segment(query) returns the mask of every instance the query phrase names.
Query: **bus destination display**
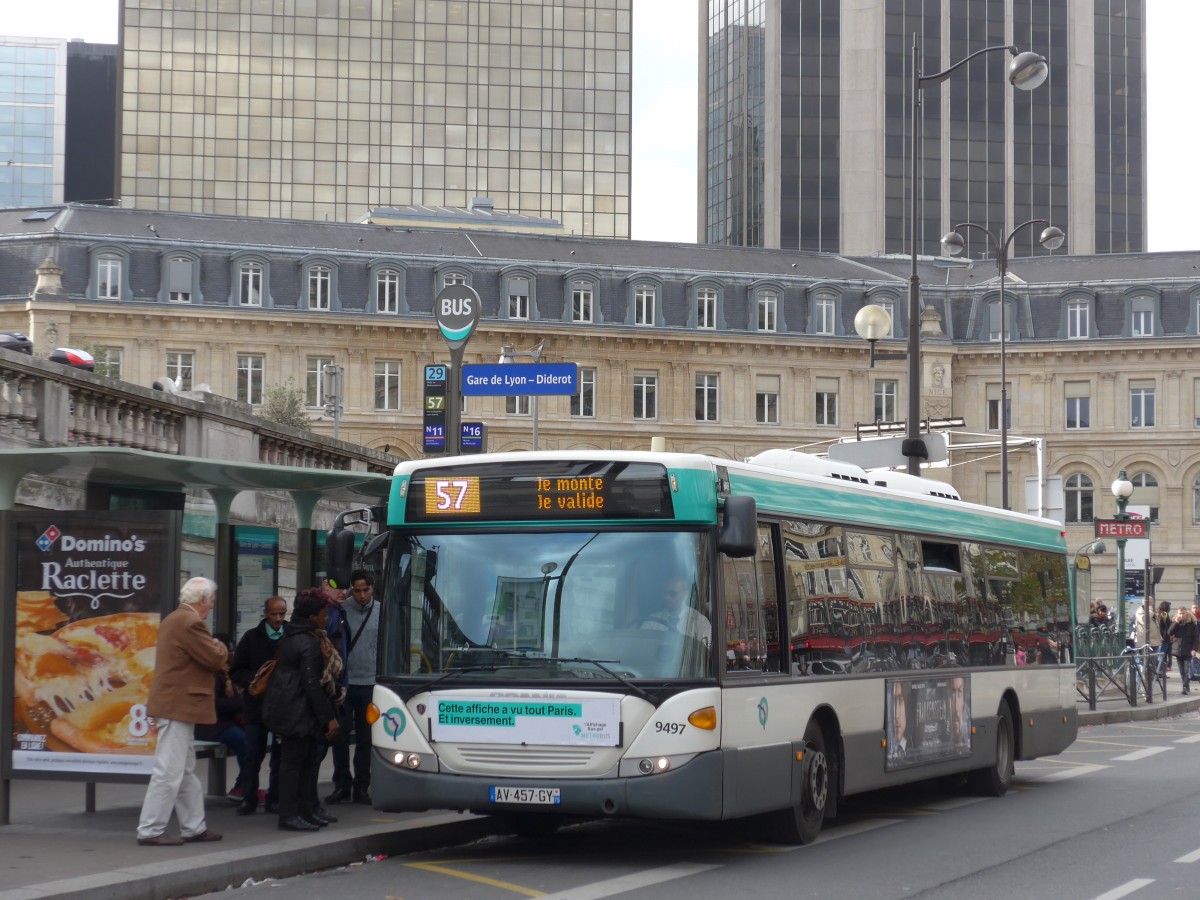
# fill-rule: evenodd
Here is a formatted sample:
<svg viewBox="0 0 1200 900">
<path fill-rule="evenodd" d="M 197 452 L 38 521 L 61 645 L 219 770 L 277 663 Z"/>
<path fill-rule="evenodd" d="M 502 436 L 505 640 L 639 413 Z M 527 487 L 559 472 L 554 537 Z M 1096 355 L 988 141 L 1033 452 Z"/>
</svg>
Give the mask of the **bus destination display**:
<svg viewBox="0 0 1200 900">
<path fill-rule="evenodd" d="M 575 472 L 485 472 L 469 469 L 437 469 L 414 475 L 408 496 L 407 521 L 470 520 L 515 520 L 621 518 L 669 518 L 672 513 L 664 469 L 656 466 L 657 471 L 634 471 L 624 468 L 586 474 Z"/>
</svg>

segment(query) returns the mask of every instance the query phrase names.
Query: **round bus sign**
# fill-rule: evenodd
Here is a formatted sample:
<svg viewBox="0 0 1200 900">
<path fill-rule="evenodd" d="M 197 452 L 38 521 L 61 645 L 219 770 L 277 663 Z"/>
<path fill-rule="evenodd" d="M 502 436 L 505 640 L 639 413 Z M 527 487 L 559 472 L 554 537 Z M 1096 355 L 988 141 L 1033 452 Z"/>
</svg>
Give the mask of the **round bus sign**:
<svg viewBox="0 0 1200 900">
<path fill-rule="evenodd" d="M 473 332 L 480 318 L 480 298 L 473 288 L 466 284 L 447 285 L 436 296 L 434 306 L 435 319 L 444 338 L 452 348 L 465 344 Z"/>
</svg>

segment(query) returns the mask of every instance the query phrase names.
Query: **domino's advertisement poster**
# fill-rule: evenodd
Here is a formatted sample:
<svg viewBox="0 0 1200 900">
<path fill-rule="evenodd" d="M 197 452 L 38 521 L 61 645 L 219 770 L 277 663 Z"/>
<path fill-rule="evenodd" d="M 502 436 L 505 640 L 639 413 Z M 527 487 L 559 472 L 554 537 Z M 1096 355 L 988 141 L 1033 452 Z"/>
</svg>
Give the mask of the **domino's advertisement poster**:
<svg viewBox="0 0 1200 900">
<path fill-rule="evenodd" d="M 173 606 L 177 593 L 178 513 L 153 511 L 96 513 L 47 510 L 35 513 L 10 514 L 9 559 L 15 561 L 15 617 L 10 631 L 14 677 L 11 683 L 11 754 L 8 767 L 15 774 L 89 775 L 89 780 L 105 780 L 103 776 L 148 776 L 152 770 L 156 731 L 145 709 L 153 676 L 158 627 L 162 613 Z"/>
</svg>

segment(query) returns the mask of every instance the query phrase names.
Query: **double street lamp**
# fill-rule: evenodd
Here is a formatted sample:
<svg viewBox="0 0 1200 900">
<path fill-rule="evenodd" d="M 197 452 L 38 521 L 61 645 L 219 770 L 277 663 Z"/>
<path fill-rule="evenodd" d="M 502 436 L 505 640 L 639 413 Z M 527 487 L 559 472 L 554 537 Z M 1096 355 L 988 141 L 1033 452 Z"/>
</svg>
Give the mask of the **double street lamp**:
<svg viewBox="0 0 1200 900">
<path fill-rule="evenodd" d="M 1009 67 L 1008 80 L 1015 88 L 1028 91 L 1039 87 L 1048 77 L 1048 64 L 1043 56 L 1029 51 L 1020 52 L 1013 45 L 996 45 L 980 49 L 942 71 L 927 75 L 920 74 L 921 58 L 918 36 L 913 34 L 911 69 L 910 219 L 910 261 L 907 349 L 908 387 L 908 413 L 905 439 L 902 450 L 908 461 L 907 472 L 919 476 L 921 460 L 929 457 L 920 433 L 920 389 L 921 377 L 920 344 L 920 281 L 917 273 L 918 173 L 918 129 L 922 87 L 928 84 L 936 84 L 946 80 L 954 71 L 979 56 L 995 51 L 1008 51 L 1012 57 Z"/>
<path fill-rule="evenodd" d="M 1009 250 L 1014 238 L 1022 229 L 1035 224 L 1046 225 L 1039 238 L 1040 245 L 1050 250 L 1055 250 L 1061 247 L 1065 239 L 1063 231 L 1040 218 L 1029 220 L 1015 227 L 1007 236 L 1000 241 L 987 227 L 970 222 L 961 223 L 941 238 L 943 251 L 951 256 L 957 256 L 965 250 L 965 242 L 958 230 L 965 228 L 972 228 L 982 232 L 986 235 L 996 256 L 999 276 L 999 323 L 1001 396 L 999 413 L 1001 440 L 1001 505 L 1004 510 L 1010 509 L 1009 495 L 1008 438 L 1009 412 L 1006 367 L 1006 346 L 1008 331 L 1005 291 Z"/>
<path fill-rule="evenodd" d="M 502 346 L 498 363 L 503 364 L 513 363 L 519 358 L 528 358 L 535 364 L 539 362 L 544 348 L 544 338 L 536 347 L 529 351 L 516 351 L 513 345 L 509 344 Z M 535 451 L 539 449 L 539 395 L 535 394 L 532 397 L 532 415 L 533 425 L 531 449 Z"/>
</svg>

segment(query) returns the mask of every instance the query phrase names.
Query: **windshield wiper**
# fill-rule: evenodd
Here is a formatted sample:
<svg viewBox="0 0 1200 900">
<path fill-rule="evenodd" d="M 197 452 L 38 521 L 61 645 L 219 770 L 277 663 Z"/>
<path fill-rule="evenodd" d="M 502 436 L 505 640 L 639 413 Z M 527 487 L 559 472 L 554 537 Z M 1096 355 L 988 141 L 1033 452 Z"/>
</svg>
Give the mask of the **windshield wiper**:
<svg viewBox="0 0 1200 900">
<path fill-rule="evenodd" d="M 532 655 L 527 651 L 496 650 L 508 657 L 541 661 L 553 663 L 580 663 L 593 665 L 609 676 L 620 682 L 636 694 L 649 702 L 654 703 L 653 699 L 649 693 L 619 673 L 608 667 L 606 663 L 621 663 L 620 659 L 601 659 L 578 657 L 568 658 Z"/>
</svg>

